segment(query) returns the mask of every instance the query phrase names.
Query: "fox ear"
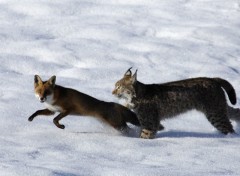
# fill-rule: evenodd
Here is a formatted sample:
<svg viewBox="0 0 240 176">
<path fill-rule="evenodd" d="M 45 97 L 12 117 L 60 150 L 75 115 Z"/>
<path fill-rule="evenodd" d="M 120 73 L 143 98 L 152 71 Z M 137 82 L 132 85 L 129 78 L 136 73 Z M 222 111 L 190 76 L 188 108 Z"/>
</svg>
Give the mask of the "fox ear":
<svg viewBox="0 0 240 176">
<path fill-rule="evenodd" d="M 55 74 L 54 76 L 51 77 L 48 81 L 49 84 L 55 86 L 56 78 Z"/>
<path fill-rule="evenodd" d="M 131 71 L 132 67 L 130 67 L 126 72 L 124 75 L 124 77 L 131 77 L 132 76 L 132 72 Z"/>
<path fill-rule="evenodd" d="M 137 71 L 138 71 L 137 69 L 131 78 L 131 81 L 133 85 L 137 80 Z"/>
<path fill-rule="evenodd" d="M 40 77 L 41 76 L 35 75 L 34 77 L 34 81 L 35 85 L 38 85 L 42 83 L 42 81 Z"/>
</svg>

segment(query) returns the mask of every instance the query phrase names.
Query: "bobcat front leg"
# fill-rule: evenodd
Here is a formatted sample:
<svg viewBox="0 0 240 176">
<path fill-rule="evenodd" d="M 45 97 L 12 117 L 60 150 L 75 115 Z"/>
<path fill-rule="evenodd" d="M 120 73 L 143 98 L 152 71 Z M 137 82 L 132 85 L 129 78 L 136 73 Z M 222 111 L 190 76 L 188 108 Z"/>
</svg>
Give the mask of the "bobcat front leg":
<svg viewBox="0 0 240 176">
<path fill-rule="evenodd" d="M 45 115 L 50 116 L 48 115 L 52 115 L 56 112 L 51 111 L 47 109 L 42 109 L 44 110 L 39 110 L 32 114 L 28 119 L 28 121 L 32 121 L 36 116 L 41 115 Z"/>
<path fill-rule="evenodd" d="M 140 138 L 148 139 L 152 139 L 156 137 L 155 136 L 157 132 L 156 130 L 148 130 L 147 128 L 143 128 L 141 131 Z M 164 129 L 164 126 L 161 124 L 159 124 L 159 126 L 157 130 L 160 131 Z"/>
<path fill-rule="evenodd" d="M 155 138 L 155 136 L 158 130 L 162 130 L 164 128 L 160 123 L 158 114 L 157 110 L 154 105 L 150 104 L 143 104 L 143 105 L 139 107 L 137 115 L 138 115 L 139 120 L 141 124 L 142 129 L 141 131 L 140 138 L 147 139 L 151 139 Z"/>
<path fill-rule="evenodd" d="M 160 123 L 159 124 L 158 131 L 160 131 L 164 130 L 164 126 Z"/>
<path fill-rule="evenodd" d="M 147 128 L 145 128 L 141 130 L 140 138 L 147 139 L 154 139 L 156 134 L 156 131 L 145 129 Z"/>
</svg>

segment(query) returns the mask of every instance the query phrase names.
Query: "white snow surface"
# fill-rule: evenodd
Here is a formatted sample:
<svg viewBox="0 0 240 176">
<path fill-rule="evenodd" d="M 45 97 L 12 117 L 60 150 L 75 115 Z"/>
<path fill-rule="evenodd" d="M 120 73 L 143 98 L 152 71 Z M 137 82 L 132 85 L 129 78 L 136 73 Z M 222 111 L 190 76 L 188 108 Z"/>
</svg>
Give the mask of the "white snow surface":
<svg viewBox="0 0 240 176">
<path fill-rule="evenodd" d="M 92 117 L 68 116 L 61 121 L 66 127 L 63 131 L 56 127 L 52 121 L 53 117 L 40 116 L 28 123 L 28 117 L 37 110 L 45 107 L 34 97 L 33 80 L 35 74 L 40 75 L 44 81 L 53 75 L 57 76 L 56 84 L 73 88 L 102 100 L 119 102 L 111 93 L 115 82 L 120 79 L 130 66 L 138 70 L 138 80 L 145 83 L 159 83 L 202 76 L 213 77 L 220 77 L 229 80 L 235 88 L 238 98 L 238 103 L 233 107 L 240 107 L 240 0 L 234 0 L 60 0 L 0 0 L 0 100 L 1 121 L 0 126 L 0 176 L 7 176 L 114 176 L 216 176 L 240 176 L 240 138 L 238 134 L 224 136 L 215 130 L 201 113 L 194 111 L 189 112 L 163 122 L 165 129 L 157 134 L 156 138 L 152 140 L 145 140 L 138 138 L 139 128 L 130 125 L 131 129 L 130 134 L 125 136 L 102 122 Z M 237 123 L 233 122 L 236 132 L 240 134 Z"/>
</svg>

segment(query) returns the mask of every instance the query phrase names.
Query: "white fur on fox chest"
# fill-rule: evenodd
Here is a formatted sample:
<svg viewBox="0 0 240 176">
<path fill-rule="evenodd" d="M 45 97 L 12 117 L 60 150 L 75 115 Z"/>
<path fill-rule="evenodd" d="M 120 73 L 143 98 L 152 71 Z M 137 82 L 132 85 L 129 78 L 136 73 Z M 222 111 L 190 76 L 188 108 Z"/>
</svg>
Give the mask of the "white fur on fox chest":
<svg viewBox="0 0 240 176">
<path fill-rule="evenodd" d="M 63 110 L 60 106 L 54 105 L 53 104 L 54 102 L 53 95 L 49 95 L 48 97 L 47 95 L 45 102 L 44 103 L 45 107 L 51 111 L 56 112 L 62 112 Z M 38 99 L 40 99 L 39 96 L 40 95 L 35 94 Z"/>
<path fill-rule="evenodd" d="M 49 104 L 48 102 L 44 102 L 45 107 L 51 111 L 58 112 L 62 112 L 63 110 L 60 106 Z"/>
<path fill-rule="evenodd" d="M 50 95 L 46 97 L 46 101 L 44 103 L 45 107 L 51 111 L 58 112 L 62 112 L 63 110 L 60 106 L 54 105 L 53 104 L 54 102 L 53 95 Z"/>
</svg>

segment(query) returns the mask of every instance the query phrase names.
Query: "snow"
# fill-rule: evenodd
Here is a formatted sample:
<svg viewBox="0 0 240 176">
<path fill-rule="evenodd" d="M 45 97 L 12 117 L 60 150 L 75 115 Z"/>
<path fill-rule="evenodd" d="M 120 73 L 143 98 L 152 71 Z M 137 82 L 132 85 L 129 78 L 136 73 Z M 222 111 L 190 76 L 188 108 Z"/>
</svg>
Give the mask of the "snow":
<svg viewBox="0 0 240 176">
<path fill-rule="evenodd" d="M 235 88 L 238 96 L 238 102 L 235 107 L 240 107 L 240 47 L 240 2 L 236 0 L 206 0 L 202 1 L 188 0 L 171 0 L 167 1 L 149 0 L 60 0 L 38 0 L 0 0 L 0 73 L 1 77 L 0 86 L 0 111 L 1 115 L 0 132 L 0 175 L 7 176 L 23 175 L 74 176 L 82 175 L 125 176 L 165 175 L 172 176 L 199 176 L 228 175 L 235 176 L 240 175 L 240 141 L 239 135 L 232 135 L 224 136 L 213 129 L 202 113 L 193 110 L 174 119 L 164 121 L 165 130 L 158 133 L 156 139 L 150 140 L 138 139 L 139 128 L 132 126 L 129 134 L 125 136 L 103 123 L 92 117 L 68 116 L 61 121 L 66 127 L 64 130 L 58 129 L 52 122 L 53 117 L 38 117 L 31 123 L 26 119 L 37 110 L 45 107 L 35 98 L 33 88 L 33 79 L 35 74 L 39 74 L 43 80 L 48 80 L 53 74 L 57 76 L 56 84 L 73 88 L 105 101 L 119 102 L 111 93 L 115 82 L 120 79 L 126 70 L 131 66 L 138 71 L 138 79 L 145 83 L 158 83 L 201 76 L 214 77 L 221 77 L 230 81 Z M 237 123 L 233 122 L 235 130 L 240 133 Z"/>
</svg>

